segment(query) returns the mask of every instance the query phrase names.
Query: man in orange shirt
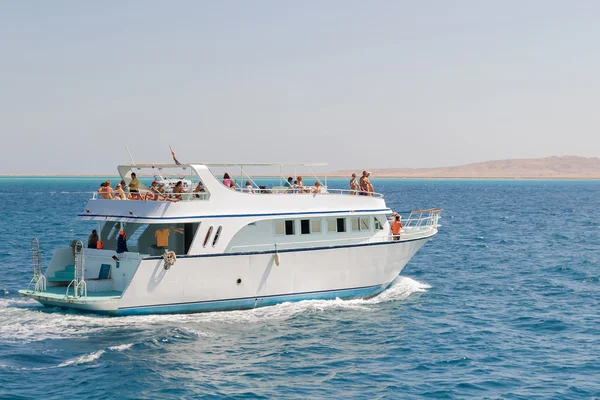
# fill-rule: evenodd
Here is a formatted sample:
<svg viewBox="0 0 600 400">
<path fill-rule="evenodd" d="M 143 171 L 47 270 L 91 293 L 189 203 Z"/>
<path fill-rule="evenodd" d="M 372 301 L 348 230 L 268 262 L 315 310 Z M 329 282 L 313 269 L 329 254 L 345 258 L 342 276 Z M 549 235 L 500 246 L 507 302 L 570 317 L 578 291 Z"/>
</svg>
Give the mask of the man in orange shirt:
<svg viewBox="0 0 600 400">
<path fill-rule="evenodd" d="M 400 215 L 396 215 L 395 219 L 391 224 L 391 229 L 393 237 L 393 240 L 400 240 L 400 233 L 402 226 L 400 219 L 401 219 Z"/>
</svg>

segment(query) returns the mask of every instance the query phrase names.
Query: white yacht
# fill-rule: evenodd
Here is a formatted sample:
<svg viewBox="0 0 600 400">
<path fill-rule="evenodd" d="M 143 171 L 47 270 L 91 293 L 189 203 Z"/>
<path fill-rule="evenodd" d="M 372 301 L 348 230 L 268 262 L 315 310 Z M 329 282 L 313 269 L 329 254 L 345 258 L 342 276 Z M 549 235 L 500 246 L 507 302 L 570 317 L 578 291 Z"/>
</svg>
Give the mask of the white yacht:
<svg viewBox="0 0 600 400">
<path fill-rule="evenodd" d="M 82 221 L 96 221 L 100 245 L 81 240 L 56 250 L 47 268 L 43 270 L 37 238 L 32 241 L 33 277 L 28 288 L 18 292 L 45 305 L 115 315 L 199 312 L 254 308 L 284 302 L 312 299 L 335 299 L 370 298 L 388 288 L 414 254 L 438 232 L 441 209 L 416 210 L 404 217 L 401 234 L 392 236 L 389 217 L 392 213 L 381 194 L 327 188 L 327 179 L 314 178 L 322 185 L 316 188 L 289 187 L 283 171 L 293 169 L 292 176 L 299 169 L 310 171 L 321 166 L 313 164 L 191 164 L 132 164 L 117 167 L 121 178 L 129 185 L 134 171 L 140 181 L 139 194 L 124 200 L 106 199 L 95 192 L 78 217 Z M 190 181 L 192 192 L 145 195 L 152 192 L 150 182 L 157 176 Z M 248 172 L 269 167 L 271 186 L 258 185 Z M 222 181 L 220 171 L 238 171 L 234 179 Z"/>
</svg>

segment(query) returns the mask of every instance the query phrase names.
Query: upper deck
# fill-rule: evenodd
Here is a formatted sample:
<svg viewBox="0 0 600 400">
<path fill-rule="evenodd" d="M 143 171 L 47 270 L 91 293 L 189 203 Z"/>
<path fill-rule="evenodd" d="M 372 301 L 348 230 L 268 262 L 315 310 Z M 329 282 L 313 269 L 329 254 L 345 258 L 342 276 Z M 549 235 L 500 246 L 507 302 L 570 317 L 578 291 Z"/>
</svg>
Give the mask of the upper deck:
<svg viewBox="0 0 600 400">
<path fill-rule="evenodd" d="M 96 193 L 88 202 L 83 212 L 77 215 L 83 220 L 118 221 L 148 223 L 181 222 L 193 222 L 203 218 L 284 216 L 291 215 L 323 215 L 348 212 L 359 213 L 389 212 L 382 195 L 377 193 L 367 193 L 361 194 L 352 190 L 327 188 L 327 177 L 320 177 L 312 171 L 327 164 L 220 164 L 146 164 L 124 165 L 117 167 L 121 177 L 128 186 L 134 171 L 140 182 L 139 189 L 140 195 L 131 199 L 116 201 L 112 199 L 106 199 Z M 162 182 L 187 181 L 189 187 L 186 192 L 175 194 L 158 194 L 150 188 L 150 182 L 158 179 Z M 313 176 L 306 181 L 312 186 L 291 187 L 286 184 L 286 175 L 295 179 L 299 178 L 298 170 L 307 171 Z M 269 173 L 270 186 L 259 185 L 249 174 L 265 176 Z M 231 177 L 232 187 L 227 187 L 217 175 L 222 171 Z M 202 183 L 203 191 L 198 191 L 198 183 Z M 316 182 L 320 182 L 320 187 L 316 186 Z"/>
</svg>

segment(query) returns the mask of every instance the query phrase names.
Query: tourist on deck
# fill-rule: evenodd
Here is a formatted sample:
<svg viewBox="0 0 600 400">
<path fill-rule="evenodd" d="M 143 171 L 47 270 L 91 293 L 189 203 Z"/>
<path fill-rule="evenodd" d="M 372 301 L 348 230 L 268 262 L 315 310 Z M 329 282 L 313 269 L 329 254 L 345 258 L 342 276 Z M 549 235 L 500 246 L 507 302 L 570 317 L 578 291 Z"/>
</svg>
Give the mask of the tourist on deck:
<svg viewBox="0 0 600 400">
<path fill-rule="evenodd" d="M 306 192 L 310 192 L 310 189 L 305 187 L 305 186 L 302 180 L 302 176 L 298 176 L 297 179 L 297 188 L 300 189 L 296 192 L 299 193 Z"/>
<path fill-rule="evenodd" d="M 314 185 L 314 186 L 310 188 L 310 192 L 313 193 L 321 193 L 321 185 L 320 181 L 317 180 Z"/>
<path fill-rule="evenodd" d="M 182 200 L 182 198 L 181 193 L 185 193 L 183 186 L 183 182 L 182 181 L 178 181 L 173 189 L 173 193 L 176 195 L 174 197 L 180 200 Z"/>
<path fill-rule="evenodd" d="M 111 196 L 111 198 L 114 198 L 114 191 L 111 186 L 111 182 L 112 181 L 108 180 L 105 182 L 108 190 L 108 194 L 109 192 Z"/>
<path fill-rule="evenodd" d="M 223 177 L 223 183 L 226 187 L 230 188 L 232 185 L 232 181 L 228 173 L 225 173 Z"/>
<path fill-rule="evenodd" d="M 360 190 L 359 194 L 362 195 L 368 195 L 368 181 L 367 172 L 366 170 L 362 172 L 362 175 L 359 181 L 359 190 Z"/>
<path fill-rule="evenodd" d="M 288 180 L 284 182 L 285 191 L 282 193 L 294 193 L 294 186 L 296 182 L 295 183 L 293 179 L 291 176 L 286 179 Z"/>
<path fill-rule="evenodd" d="M 359 187 L 358 181 L 357 181 L 355 173 L 352 173 L 352 177 L 350 181 L 350 185 L 351 193 L 352 195 L 356 195 L 358 193 Z"/>
<path fill-rule="evenodd" d="M 125 200 L 127 197 L 123 189 L 122 184 L 121 185 L 120 183 L 116 185 L 115 195 L 114 199 L 119 200 Z"/>
<path fill-rule="evenodd" d="M 88 248 L 96 249 L 97 248 L 97 244 L 99 240 L 99 237 L 96 230 L 92 230 L 92 233 L 89 235 L 88 240 Z"/>
<path fill-rule="evenodd" d="M 391 224 L 392 239 L 398 241 L 396 240 L 400 240 L 400 234 L 402 226 L 401 220 L 401 216 L 400 215 L 396 215 L 394 220 Z"/>
<path fill-rule="evenodd" d="M 367 171 L 367 177 L 366 181 L 367 185 L 367 191 L 369 196 L 374 196 L 374 188 L 369 178 L 370 178 L 371 173 Z"/>
<path fill-rule="evenodd" d="M 121 180 L 120 184 L 122 189 L 126 195 L 129 193 L 129 188 L 126 183 L 125 180 Z"/>
<path fill-rule="evenodd" d="M 205 193 L 205 189 L 201 181 L 200 181 L 196 187 L 193 192 L 196 193 Z M 200 198 L 200 195 L 198 194 L 194 194 L 195 199 L 196 198 Z"/>
<path fill-rule="evenodd" d="M 136 173 L 131 172 L 131 180 L 128 186 L 129 186 L 130 192 L 135 193 L 139 192 L 139 185 L 140 183 L 137 177 Z"/>
<path fill-rule="evenodd" d="M 109 189 L 106 182 L 103 182 L 101 185 L 100 189 L 98 191 L 103 199 L 112 199 L 113 197 L 111 191 L 112 193 L 112 189 Z"/>
<path fill-rule="evenodd" d="M 247 193 L 255 193 L 251 182 L 252 181 L 248 180 L 246 182 L 245 190 L 243 190 Z"/>
</svg>

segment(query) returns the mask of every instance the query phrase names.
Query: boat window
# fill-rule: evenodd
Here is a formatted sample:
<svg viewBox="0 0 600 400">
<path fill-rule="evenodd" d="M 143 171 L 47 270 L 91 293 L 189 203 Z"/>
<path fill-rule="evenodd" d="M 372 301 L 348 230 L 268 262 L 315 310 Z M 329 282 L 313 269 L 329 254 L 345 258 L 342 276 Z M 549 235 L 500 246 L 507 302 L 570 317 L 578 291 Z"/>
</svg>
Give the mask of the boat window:
<svg viewBox="0 0 600 400">
<path fill-rule="evenodd" d="M 210 226 L 208 230 L 203 243 L 203 247 L 207 247 L 206 246 L 211 236 L 213 228 L 213 226 Z"/>
<path fill-rule="evenodd" d="M 329 219 L 328 221 L 327 219 L 328 228 L 328 232 L 337 232 L 337 227 L 336 220 L 334 219 Z"/>
<path fill-rule="evenodd" d="M 346 229 L 345 218 L 337 218 L 337 232 L 346 232 Z"/>
<path fill-rule="evenodd" d="M 217 243 L 220 236 L 222 230 L 222 226 L 219 226 L 215 234 L 215 236 L 212 243 L 212 245 L 214 248 Z"/>
<path fill-rule="evenodd" d="M 301 220 L 301 234 L 310 234 L 310 221 L 308 220 Z"/>
<path fill-rule="evenodd" d="M 375 222 L 374 224 L 375 226 L 375 230 L 383 230 L 383 227 L 380 221 L 377 217 L 374 218 Z"/>
<path fill-rule="evenodd" d="M 321 231 L 321 220 L 311 220 L 311 233 L 320 233 Z"/>
<path fill-rule="evenodd" d="M 294 227 L 294 220 L 286 220 L 285 223 L 285 234 L 288 235 L 293 235 L 295 234 Z"/>
<path fill-rule="evenodd" d="M 355 217 L 351 219 L 352 231 L 367 231 L 370 229 L 369 218 L 370 217 Z"/>
<path fill-rule="evenodd" d="M 359 227 L 361 231 L 366 231 L 370 230 L 370 222 L 369 224 L 370 218 L 368 217 L 360 217 L 360 222 Z"/>
<path fill-rule="evenodd" d="M 133 243 L 137 244 L 138 240 L 141 235 L 146 229 L 148 226 L 148 224 L 142 224 L 135 228 L 135 231 L 132 232 L 127 239 L 130 245 L 135 244 Z M 132 224 L 128 224 L 129 227 Z"/>
<path fill-rule="evenodd" d="M 284 221 L 275 221 L 274 224 L 274 231 L 276 235 L 284 235 L 285 230 L 285 226 Z"/>
</svg>

